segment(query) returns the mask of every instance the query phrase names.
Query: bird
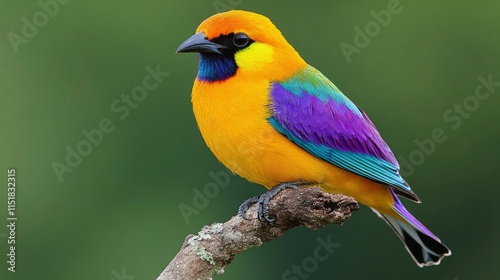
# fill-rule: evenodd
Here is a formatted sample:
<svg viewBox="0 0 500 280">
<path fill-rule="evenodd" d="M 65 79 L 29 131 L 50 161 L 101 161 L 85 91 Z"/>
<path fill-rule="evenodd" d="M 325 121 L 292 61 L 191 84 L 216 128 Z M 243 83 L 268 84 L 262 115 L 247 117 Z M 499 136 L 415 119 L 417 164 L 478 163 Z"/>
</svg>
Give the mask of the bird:
<svg viewBox="0 0 500 280">
<path fill-rule="evenodd" d="M 199 25 L 195 33 L 178 47 L 177 53 L 199 53 L 198 70 L 191 93 L 191 101 L 195 118 L 205 143 L 218 160 L 233 172 L 250 181 L 264 186 L 269 190 L 260 196 L 248 199 L 239 207 L 239 215 L 246 219 L 246 211 L 254 202 L 259 204 L 258 218 L 264 222 L 273 222 L 276 216 L 270 215 L 269 200 L 283 189 L 305 187 L 316 184 L 325 192 L 344 194 L 369 207 L 392 228 L 419 267 L 438 265 L 445 256 L 451 255 L 451 251 L 404 207 L 399 197 L 418 203 L 422 202 L 400 174 L 398 161 L 368 116 L 345 95 L 323 74 L 304 60 L 268 17 L 257 13 L 241 10 L 231 10 L 210 16 Z"/>
</svg>

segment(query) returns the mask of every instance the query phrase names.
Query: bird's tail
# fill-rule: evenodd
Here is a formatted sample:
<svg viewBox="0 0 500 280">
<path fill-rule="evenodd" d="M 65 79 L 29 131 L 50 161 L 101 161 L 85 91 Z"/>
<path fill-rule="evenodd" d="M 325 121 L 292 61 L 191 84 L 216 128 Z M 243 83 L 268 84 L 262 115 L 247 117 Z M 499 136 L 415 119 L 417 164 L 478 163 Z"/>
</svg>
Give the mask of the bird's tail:
<svg viewBox="0 0 500 280">
<path fill-rule="evenodd" d="M 395 202 L 393 209 L 402 219 L 398 219 L 392 216 L 380 213 L 374 209 L 372 210 L 385 220 L 388 225 L 392 228 L 401 240 L 409 253 L 419 267 L 438 265 L 445 256 L 451 255 L 451 251 L 440 241 L 440 239 L 431 232 L 421 223 L 407 211 L 399 200 L 396 195 L 393 194 Z"/>
</svg>

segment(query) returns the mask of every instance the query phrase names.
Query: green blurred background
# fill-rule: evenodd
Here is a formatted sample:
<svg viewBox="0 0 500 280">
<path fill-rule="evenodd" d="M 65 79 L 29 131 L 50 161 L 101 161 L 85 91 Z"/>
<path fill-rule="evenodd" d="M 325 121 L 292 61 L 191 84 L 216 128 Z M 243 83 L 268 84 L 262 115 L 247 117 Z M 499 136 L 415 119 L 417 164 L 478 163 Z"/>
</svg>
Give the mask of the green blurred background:
<svg viewBox="0 0 500 280">
<path fill-rule="evenodd" d="M 37 1 L 11 1 L 4 1 L 0 13 L 0 124 L 1 130 L 0 163 L 0 213 L 1 279 L 155 279 L 177 252 L 187 234 L 195 233 L 204 225 L 229 219 L 243 200 L 263 192 L 264 188 L 231 175 L 229 185 L 186 223 L 179 210 L 179 204 L 193 205 L 194 190 L 201 190 L 212 181 L 209 172 L 227 172 L 206 147 L 198 131 L 191 110 L 190 93 L 197 66 L 196 55 L 175 55 L 176 47 L 192 34 L 201 21 L 221 9 L 230 7 L 258 12 L 270 17 L 305 59 L 334 81 L 355 103 L 367 112 L 397 156 L 407 159 L 418 149 L 415 140 L 429 138 L 434 128 L 442 128 L 447 136 L 406 178 L 425 203 L 419 205 L 404 203 L 454 251 L 440 266 L 421 269 L 415 265 L 391 230 L 365 206 L 341 227 L 332 226 L 316 231 L 295 229 L 279 239 L 240 254 L 218 279 L 282 279 L 283 273 L 312 256 L 318 237 L 330 239 L 341 246 L 306 279 L 500 279 L 500 245 L 498 166 L 500 87 L 463 118 L 456 111 L 449 115 L 462 121 L 456 130 L 442 116 L 456 104 L 472 100 L 480 75 L 500 82 L 500 22 L 498 1 L 401 1 L 402 10 L 348 62 L 339 46 L 343 42 L 353 45 L 356 25 L 362 29 L 374 19 L 370 11 L 386 10 L 389 1 L 253 1 L 246 0 L 196 1 L 73 1 L 59 5 L 59 11 L 15 52 L 9 40 L 9 32 L 21 35 L 25 17 L 32 22 L 34 14 L 42 10 Z M 66 145 L 74 148 L 85 138 L 81 131 L 96 129 L 103 118 L 109 118 L 115 127 L 71 173 L 65 173 L 60 183 L 52 167 L 54 161 L 65 163 Z M 7 170 L 10 166 L 17 169 L 17 273 L 6 271 L 6 200 Z M 123 121 L 110 108 L 110 104 L 139 85 L 147 74 L 146 66 L 170 73 Z"/>
</svg>

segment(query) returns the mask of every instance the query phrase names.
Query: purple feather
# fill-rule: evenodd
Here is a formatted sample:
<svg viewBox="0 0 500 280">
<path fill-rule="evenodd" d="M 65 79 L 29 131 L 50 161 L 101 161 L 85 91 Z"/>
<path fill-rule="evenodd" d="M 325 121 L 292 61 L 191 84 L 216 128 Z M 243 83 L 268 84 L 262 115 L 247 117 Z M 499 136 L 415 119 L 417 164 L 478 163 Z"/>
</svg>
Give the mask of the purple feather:
<svg viewBox="0 0 500 280">
<path fill-rule="evenodd" d="M 441 240 L 428 229 L 419 221 L 407 210 L 405 208 L 394 192 L 395 191 L 391 190 L 394 200 L 395 203 L 394 208 L 400 215 L 414 227 L 420 231 L 431 237 L 436 240 L 438 241 Z"/>
<path fill-rule="evenodd" d="M 303 141 L 313 142 L 314 144 L 327 146 L 337 150 L 373 156 L 377 158 L 392 163 L 395 167 L 399 167 L 398 163 L 393 154 L 365 113 L 356 107 L 356 112 L 347 106 L 353 103 L 342 94 L 343 102 L 338 102 L 333 98 L 322 100 L 316 96 L 308 92 L 304 92 L 300 95 L 295 94 L 285 89 L 282 85 L 275 83 L 272 88 L 271 92 L 273 113 L 275 119 Z"/>
</svg>

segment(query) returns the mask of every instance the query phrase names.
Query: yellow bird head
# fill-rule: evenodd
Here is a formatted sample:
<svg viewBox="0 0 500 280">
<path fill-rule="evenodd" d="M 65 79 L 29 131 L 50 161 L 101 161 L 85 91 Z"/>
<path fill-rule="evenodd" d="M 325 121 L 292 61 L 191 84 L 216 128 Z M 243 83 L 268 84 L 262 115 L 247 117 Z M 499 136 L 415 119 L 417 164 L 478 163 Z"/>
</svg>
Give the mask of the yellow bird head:
<svg viewBox="0 0 500 280">
<path fill-rule="evenodd" d="M 290 44 L 286 40 L 274 24 L 266 16 L 246 11 L 234 10 L 211 16 L 200 24 L 195 34 L 179 46 L 176 52 L 200 52 L 200 61 L 197 79 L 201 81 L 214 82 L 221 82 L 236 76 L 240 79 L 253 79 L 282 80 L 289 77 L 306 66 L 305 62 Z"/>
</svg>

